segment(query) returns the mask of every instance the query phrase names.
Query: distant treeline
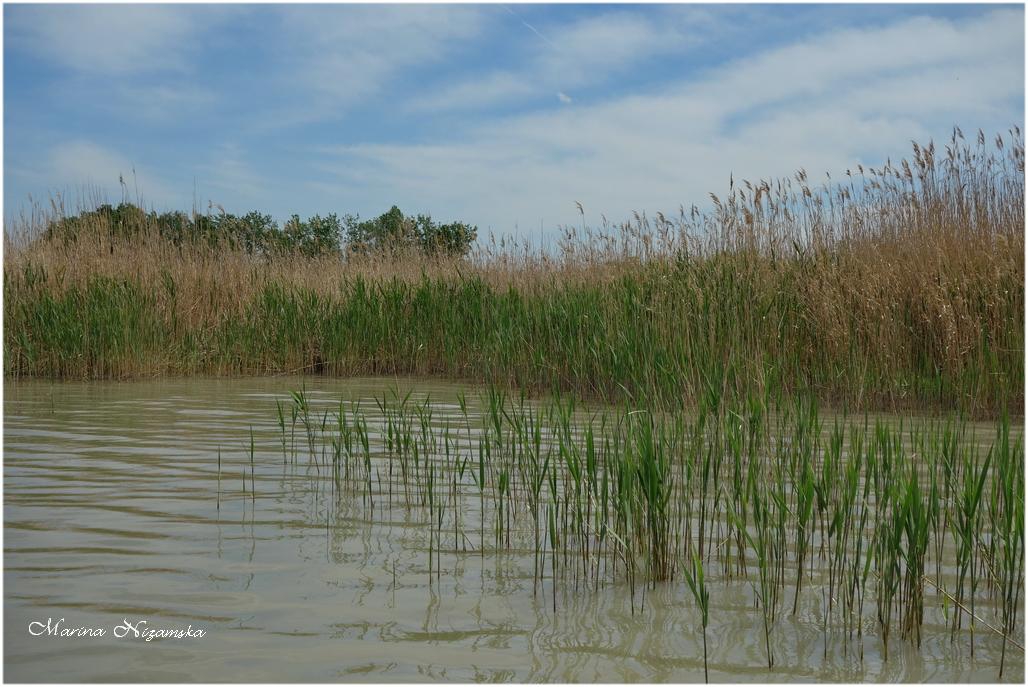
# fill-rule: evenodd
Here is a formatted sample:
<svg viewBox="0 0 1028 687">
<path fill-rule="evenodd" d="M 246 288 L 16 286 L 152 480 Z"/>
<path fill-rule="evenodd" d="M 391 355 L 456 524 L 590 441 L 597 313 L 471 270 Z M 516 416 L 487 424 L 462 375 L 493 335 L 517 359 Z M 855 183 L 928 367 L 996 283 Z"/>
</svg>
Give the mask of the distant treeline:
<svg viewBox="0 0 1028 687">
<path fill-rule="evenodd" d="M 188 243 L 244 251 L 250 254 L 267 254 L 296 253 L 312 257 L 350 252 L 362 253 L 386 251 L 457 257 L 465 255 L 476 238 L 477 227 L 461 222 L 437 223 L 429 215 L 406 216 L 396 205 L 377 218 L 361 221 L 357 215 L 314 215 L 305 220 L 294 214 L 281 226 L 269 215 L 254 211 L 241 216 L 224 212 L 201 214 L 176 211 L 160 213 L 149 211 L 131 203 L 124 202 L 116 206 L 104 204 L 94 209 L 50 222 L 44 233 L 45 240 L 70 243 L 97 238 L 98 231 L 108 233 L 104 238 L 128 238 L 156 233 L 160 237 L 177 245 Z"/>
</svg>

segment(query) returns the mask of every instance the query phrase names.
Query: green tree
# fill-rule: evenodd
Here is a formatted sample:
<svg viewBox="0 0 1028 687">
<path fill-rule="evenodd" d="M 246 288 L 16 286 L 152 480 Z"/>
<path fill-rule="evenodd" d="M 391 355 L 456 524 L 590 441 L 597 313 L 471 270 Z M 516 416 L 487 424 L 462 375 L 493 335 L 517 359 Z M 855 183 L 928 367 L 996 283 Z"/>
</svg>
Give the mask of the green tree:
<svg viewBox="0 0 1028 687">
<path fill-rule="evenodd" d="M 352 252 L 361 253 L 389 251 L 418 251 L 430 255 L 443 254 L 457 256 L 466 255 L 477 235 L 477 228 L 460 222 L 440 225 L 434 222 L 429 215 L 405 216 L 397 206 L 393 206 L 390 210 L 376 218 L 363 221 L 354 216 L 345 217 L 347 245 Z"/>
<path fill-rule="evenodd" d="M 283 242 L 286 249 L 297 250 L 309 256 L 313 256 L 339 252 L 342 233 L 342 224 L 338 216 L 333 213 L 323 217 L 316 215 L 305 221 L 301 221 L 299 216 L 294 214 L 285 224 L 283 228 Z"/>
<path fill-rule="evenodd" d="M 215 231 L 221 241 L 227 241 L 232 247 L 244 249 L 249 254 L 270 252 L 278 243 L 279 227 L 270 216 L 253 211 L 241 217 L 227 213 L 220 214 L 214 217 Z"/>
</svg>

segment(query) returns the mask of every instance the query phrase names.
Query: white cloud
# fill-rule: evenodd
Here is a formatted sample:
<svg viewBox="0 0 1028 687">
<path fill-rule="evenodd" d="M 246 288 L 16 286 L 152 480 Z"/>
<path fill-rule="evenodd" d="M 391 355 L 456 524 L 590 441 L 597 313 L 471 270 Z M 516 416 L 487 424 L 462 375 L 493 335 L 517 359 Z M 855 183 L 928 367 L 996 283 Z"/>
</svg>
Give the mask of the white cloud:
<svg viewBox="0 0 1028 687">
<path fill-rule="evenodd" d="M 280 8 L 280 35 L 276 37 L 280 70 L 269 77 L 273 92 L 291 94 L 293 102 L 268 110 L 262 124 L 270 127 L 311 122 L 338 115 L 347 108 L 381 94 L 404 71 L 443 59 L 456 45 L 481 33 L 483 11 L 473 6 L 350 5 L 342 6 L 314 6 L 288 6 Z"/>
<path fill-rule="evenodd" d="M 268 197 L 273 187 L 266 178 L 259 174 L 246 159 L 245 151 L 238 145 L 231 143 L 219 145 L 212 155 L 211 161 L 199 168 L 200 175 L 198 182 L 202 193 L 207 192 L 216 201 L 225 194 L 229 194 L 238 201 L 244 201 L 259 206 L 262 201 Z"/>
<path fill-rule="evenodd" d="M 573 99 L 569 96 L 563 92 L 558 91 L 556 95 L 558 99 L 561 103 L 568 104 L 572 103 Z"/>
<path fill-rule="evenodd" d="M 538 87 L 520 73 L 504 71 L 495 71 L 478 79 L 458 83 L 419 96 L 411 102 L 410 107 L 415 110 L 437 111 L 457 109 L 491 103 L 507 102 L 514 99 L 530 97 L 536 94 Z"/>
<path fill-rule="evenodd" d="M 594 222 L 602 212 L 612 219 L 627 218 L 632 210 L 674 212 L 681 203 L 701 202 L 708 191 L 723 191 L 730 173 L 751 178 L 787 175 L 802 166 L 813 173 L 843 171 L 865 156 L 906 154 L 911 139 L 946 135 L 952 125 L 1005 128 L 1016 123 L 1024 80 L 1023 11 L 1000 9 L 976 19 L 957 21 L 911 19 L 872 29 L 838 31 L 727 64 L 654 95 L 634 95 L 601 103 L 516 116 L 468 130 L 450 142 L 427 145 L 359 145 L 333 149 L 334 159 L 321 168 L 334 170 L 354 193 L 385 205 L 388 197 L 411 198 L 421 211 L 437 212 L 442 208 L 505 233 L 521 226 L 578 222 L 573 202 L 580 199 Z"/>
<path fill-rule="evenodd" d="M 699 38 L 686 31 L 678 24 L 660 21 L 657 16 L 643 16 L 632 12 L 618 11 L 587 18 L 565 28 L 561 27 L 551 48 L 540 53 L 539 65 L 540 73 L 551 75 L 554 79 L 571 83 L 589 82 L 611 70 L 622 70 L 634 61 L 657 54 L 680 51 L 698 42 Z"/>
<path fill-rule="evenodd" d="M 112 88 L 107 99 L 99 104 L 110 116 L 120 118 L 126 121 L 156 125 L 176 124 L 184 120 L 189 121 L 206 116 L 221 106 L 222 98 L 214 89 L 196 83 L 165 83 L 158 85 L 143 84 L 139 85 L 119 85 Z"/>
<path fill-rule="evenodd" d="M 179 202 L 184 194 L 175 192 L 169 184 L 151 171 L 148 166 L 144 167 L 118 152 L 86 140 L 76 140 L 54 147 L 50 153 L 48 166 L 37 173 L 48 185 L 98 189 L 116 198 L 120 198 L 122 182 L 131 200 L 141 198 L 145 203 L 172 204 Z"/>
<path fill-rule="evenodd" d="M 1019 10 L 998 10 L 981 18 L 961 23 L 925 17 L 912 19 L 879 29 L 852 29 L 833 32 L 814 39 L 732 63 L 713 72 L 707 80 L 706 95 L 710 101 L 730 103 L 733 108 L 783 102 L 832 89 L 844 89 L 854 83 L 866 82 L 920 68 L 940 68 L 971 64 L 980 71 L 980 76 L 989 76 L 985 64 L 993 59 L 1009 63 L 1011 55 L 1024 51 L 1023 13 Z"/>
<path fill-rule="evenodd" d="M 11 44 L 45 61 L 55 63 L 72 70 L 93 75 L 121 75 L 152 70 L 181 70 L 187 68 L 186 53 L 196 44 L 201 27 L 197 13 L 189 8 L 170 5 L 102 5 L 67 4 L 7 7 L 6 18 Z"/>
<path fill-rule="evenodd" d="M 544 31 L 522 21 L 514 12 L 503 30 L 535 33 L 524 40 L 523 49 L 526 55 L 523 67 L 516 71 L 500 69 L 477 75 L 451 85 L 438 92 L 414 100 L 410 106 L 416 110 L 444 110 L 492 106 L 544 94 L 603 83 L 613 76 L 625 72 L 643 59 L 684 51 L 699 45 L 703 39 L 691 12 L 660 12 L 644 14 L 628 11 L 609 11 L 568 24 L 547 26 Z"/>
</svg>

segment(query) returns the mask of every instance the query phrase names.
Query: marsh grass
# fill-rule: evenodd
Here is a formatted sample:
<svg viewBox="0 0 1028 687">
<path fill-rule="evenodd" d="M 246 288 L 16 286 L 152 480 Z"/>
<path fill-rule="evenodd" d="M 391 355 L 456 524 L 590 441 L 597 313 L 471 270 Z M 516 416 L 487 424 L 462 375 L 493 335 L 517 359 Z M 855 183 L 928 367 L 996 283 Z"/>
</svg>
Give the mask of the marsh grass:
<svg viewBox="0 0 1028 687">
<path fill-rule="evenodd" d="M 1002 672 L 1008 642 L 1022 651 L 1019 606 L 1023 582 L 1024 446 L 1008 420 L 1000 420 L 988 448 L 972 438 L 966 417 L 895 421 L 838 415 L 826 423 L 812 397 L 779 403 L 769 397 L 711 397 L 697 409 L 653 411 L 629 406 L 584 409 L 571 397 L 556 395 L 536 404 L 493 387 L 484 393 L 475 412 L 464 395 L 457 400 L 458 413 L 437 418 L 431 401 L 392 392 L 376 399 L 376 415 L 367 417 L 356 404 L 339 403 L 336 419 L 305 425 L 305 416 L 318 414 L 302 391 L 292 394 L 293 420 L 308 438 L 294 449 L 289 462 L 302 465 L 333 457 L 336 489 L 364 506 L 371 521 L 396 508 L 427 525 L 428 576 L 438 581 L 452 557 L 512 553 L 532 556 L 533 595 L 546 592 L 555 611 L 562 597 L 614 585 L 627 587 L 632 614 L 645 608 L 648 591 L 684 580 L 703 631 L 705 678 L 707 674 L 706 636 L 712 613 L 710 587 L 748 581 L 761 622 L 768 670 L 775 670 L 773 636 L 790 590 L 793 616 L 822 621 L 826 643 L 836 637 L 848 652 L 855 633 L 863 660 L 863 632 L 874 626 L 886 661 L 899 640 L 920 647 L 926 606 L 952 605 L 951 632 L 974 647 L 983 630 L 1003 637 Z M 349 438 L 349 427 L 360 427 L 360 442 Z"/>
<path fill-rule="evenodd" d="M 338 375 L 417 374 L 477 380 L 539 392 L 561 390 L 588 398 L 659 406 L 731 393 L 812 394 L 833 407 L 885 409 L 962 409 L 982 417 L 1018 412 L 1023 400 L 1024 206 L 1023 139 L 1016 127 L 1006 138 L 965 142 L 959 129 L 943 150 L 914 145 L 912 160 L 873 169 L 859 167 L 840 180 L 816 184 L 803 171 L 788 179 L 731 184 L 727 195 L 711 196 L 711 211 L 682 208 L 677 216 L 640 217 L 621 225 L 566 231 L 555 254 L 504 241 L 480 244 L 469 260 L 434 259 L 399 253 L 338 258 L 257 254 L 163 241 L 144 227 L 127 237 L 98 222 L 67 243 L 30 238 L 63 212 L 60 208 L 5 225 L 4 375 L 91 379 L 178 374 L 248 375 L 293 372 Z"/>
<path fill-rule="evenodd" d="M 685 578 L 695 601 L 701 612 L 701 621 L 703 640 L 704 662 L 704 676 L 705 682 L 709 682 L 709 675 L 707 661 L 707 630 L 709 619 L 709 592 L 706 586 L 702 561 L 698 553 L 693 552 L 692 566 L 685 566 Z"/>
</svg>

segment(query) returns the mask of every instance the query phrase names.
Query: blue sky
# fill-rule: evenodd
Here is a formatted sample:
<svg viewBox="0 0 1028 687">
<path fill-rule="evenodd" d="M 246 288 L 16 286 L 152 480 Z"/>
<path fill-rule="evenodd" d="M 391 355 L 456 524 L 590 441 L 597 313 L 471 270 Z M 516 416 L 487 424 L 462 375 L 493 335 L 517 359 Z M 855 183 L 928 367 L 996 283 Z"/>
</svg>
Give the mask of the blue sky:
<svg viewBox="0 0 1028 687">
<path fill-rule="evenodd" d="M 9 5 L 4 6 L 4 213 L 8 218 L 27 208 L 29 196 L 45 202 L 57 192 L 74 208 L 84 188 L 101 189 L 115 203 L 122 198 L 119 175 L 155 209 L 184 209 L 214 201 L 230 212 L 267 211 L 277 218 L 332 212 L 377 215 L 391 207 L 479 224 L 481 233 L 537 235 L 563 224 L 581 224 L 575 201 L 583 203 L 587 224 L 628 219 L 634 211 L 671 213 L 727 188 L 729 174 L 753 180 L 789 174 L 802 167 L 815 176 L 907 154 L 911 140 L 946 139 L 954 125 L 993 134 L 1024 124 L 1024 11 L 1021 6 L 845 5 Z"/>
</svg>

